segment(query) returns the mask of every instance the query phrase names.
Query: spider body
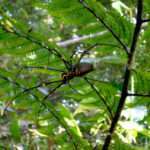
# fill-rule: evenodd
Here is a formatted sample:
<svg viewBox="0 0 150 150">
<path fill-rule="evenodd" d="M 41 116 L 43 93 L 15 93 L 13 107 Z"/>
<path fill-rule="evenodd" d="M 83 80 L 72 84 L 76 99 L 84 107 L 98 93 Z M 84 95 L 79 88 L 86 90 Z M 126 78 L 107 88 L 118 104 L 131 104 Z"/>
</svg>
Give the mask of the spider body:
<svg viewBox="0 0 150 150">
<path fill-rule="evenodd" d="M 88 73 L 92 71 L 94 70 L 92 69 L 94 69 L 92 64 L 88 63 L 82 63 L 75 65 L 72 67 L 72 71 L 67 72 L 63 73 L 62 74 L 62 79 L 64 83 L 65 83 L 70 80 L 74 78 L 75 77 L 79 77 L 83 76 Z"/>
</svg>

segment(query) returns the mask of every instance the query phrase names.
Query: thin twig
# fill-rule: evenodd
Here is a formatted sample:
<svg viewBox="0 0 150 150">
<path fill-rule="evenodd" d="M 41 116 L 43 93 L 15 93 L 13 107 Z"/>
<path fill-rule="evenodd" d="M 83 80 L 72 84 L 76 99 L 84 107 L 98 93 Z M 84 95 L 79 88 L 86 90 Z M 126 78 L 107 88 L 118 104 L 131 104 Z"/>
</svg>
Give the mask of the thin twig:
<svg viewBox="0 0 150 150">
<path fill-rule="evenodd" d="M 143 18 L 142 23 L 150 22 L 150 19 L 144 19 Z"/>
<path fill-rule="evenodd" d="M 127 47 L 116 34 L 112 29 L 112 28 L 107 25 L 101 17 L 96 14 L 96 12 L 93 12 L 95 11 L 91 9 L 87 4 L 87 3 L 82 0 L 79 0 L 79 1 L 83 6 L 85 8 L 97 19 L 100 23 L 104 25 L 104 26 L 112 35 L 116 40 L 117 41 L 118 41 L 123 48 L 127 54 L 128 56 L 129 52 Z"/>
<path fill-rule="evenodd" d="M 127 93 L 127 96 L 131 96 L 144 97 L 150 97 L 150 94 L 146 94 L 134 93 Z"/>
</svg>

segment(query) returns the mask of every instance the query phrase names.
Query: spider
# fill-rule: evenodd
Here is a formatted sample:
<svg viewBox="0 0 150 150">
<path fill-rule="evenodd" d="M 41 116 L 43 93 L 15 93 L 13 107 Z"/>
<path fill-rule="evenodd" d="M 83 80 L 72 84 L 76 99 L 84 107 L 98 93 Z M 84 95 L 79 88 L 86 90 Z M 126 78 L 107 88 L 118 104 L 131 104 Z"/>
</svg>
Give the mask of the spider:
<svg viewBox="0 0 150 150">
<path fill-rule="evenodd" d="M 81 62 L 82 63 L 76 64 L 71 66 L 71 70 L 67 71 L 69 72 L 64 72 L 64 71 L 48 67 L 46 68 L 49 70 L 53 70 L 62 72 L 61 75 L 61 80 L 54 81 L 50 82 L 46 82 L 46 85 L 52 84 L 58 82 L 60 82 L 60 84 L 59 84 L 46 95 L 42 100 L 43 101 L 45 100 L 52 94 L 60 87 L 64 84 L 70 83 L 69 82 L 70 80 L 76 77 L 82 77 L 87 74 L 93 71 L 94 69 L 93 64 L 89 63 L 85 63 Z M 112 117 L 112 113 L 110 108 L 105 100 L 100 94 L 94 86 L 94 85 L 87 80 L 87 78 L 84 78 L 86 81 L 96 93 L 103 102 L 105 106 L 109 112 L 111 117 Z M 29 66 L 32 68 L 36 68 L 43 69 L 43 67 L 33 67 Z M 42 86 L 42 84 L 37 85 L 39 86 L 35 86 L 35 88 Z M 74 90 L 71 86 L 70 84 L 68 85 Z"/>
<path fill-rule="evenodd" d="M 95 44 L 91 46 L 81 52 L 77 51 L 79 50 L 73 52 L 72 55 L 71 55 L 69 60 L 65 60 L 64 58 L 60 57 L 61 60 L 64 64 L 67 70 L 68 71 L 64 71 L 59 69 L 49 67 L 37 66 L 23 66 L 28 69 L 28 68 L 31 69 L 44 69 L 51 70 L 55 71 L 62 72 L 61 75 L 61 79 L 53 82 L 54 81 L 50 82 L 46 82 L 46 85 L 57 82 L 60 82 L 60 84 L 53 89 L 49 94 L 50 96 L 54 91 L 55 93 L 55 90 L 61 86 L 61 85 L 69 83 L 70 80 L 76 77 L 81 77 L 87 74 L 88 73 L 92 72 L 94 69 L 94 67 L 92 63 L 82 62 L 81 63 L 81 59 L 86 55 L 89 54 L 89 50 L 90 50 L 96 46 L 98 45 L 96 44 Z M 72 61 L 73 57 L 78 55 L 79 54 L 80 54 L 78 59 L 76 63 L 74 64 L 72 64 Z M 37 87 L 36 85 L 35 87 Z"/>
<path fill-rule="evenodd" d="M 79 63 L 81 64 L 77 64 L 73 66 L 71 71 L 65 72 L 61 74 L 63 83 L 67 83 L 67 82 L 75 77 L 80 77 L 85 75 L 90 72 L 94 70 L 93 65 L 89 63 Z"/>
<path fill-rule="evenodd" d="M 21 95 L 26 93 L 29 92 L 30 94 L 33 89 L 37 89 L 43 86 L 44 85 L 49 86 L 47 85 L 51 85 L 54 83 L 59 83 L 57 86 L 52 89 L 47 93 L 45 93 L 44 99 L 40 100 L 41 106 L 44 105 L 45 107 L 44 101 L 51 95 L 60 87 L 65 84 L 68 84 L 73 90 L 77 92 L 69 83 L 69 81 L 76 77 L 81 77 L 88 83 L 92 90 L 93 90 L 103 103 L 107 110 L 110 115 L 111 118 L 113 118 L 113 115 L 110 107 L 105 99 L 99 92 L 95 86 L 94 84 L 89 81 L 89 78 L 85 77 L 84 76 L 89 73 L 93 71 L 94 71 L 94 65 L 90 63 L 82 62 L 81 61 L 81 60 L 86 53 L 87 55 L 87 50 L 82 52 L 77 62 L 73 66 L 72 64 L 72 59 L 70 59 L 71 61 L 67 61 L 63 60 L 64 63 L 67 69 L 67 71 L 65 71 L 49 67 L 37 66 L 23 66 L 22 65 L 21 70 L 25 68 L 28 69 L 44 69 L 56 71 L 61 72 L 61 79 L 59 80 L 53 81 L 49 81 L 45 82 L 43 81 L 40 83 L 32 87 L 28 88 L 23 88 L 23 91 L 19 93 L 10 101 L 8 103 L 6 106 L 5 111 L 9 105 L 10 105 L 12 101 Z M 96 45 L 89 47 L 89 50 L 93 47 Z M 41 92 L 44 94 L 42 91 Z M 70 58 L 72 58 L 71 56 Z"/>
</svg>

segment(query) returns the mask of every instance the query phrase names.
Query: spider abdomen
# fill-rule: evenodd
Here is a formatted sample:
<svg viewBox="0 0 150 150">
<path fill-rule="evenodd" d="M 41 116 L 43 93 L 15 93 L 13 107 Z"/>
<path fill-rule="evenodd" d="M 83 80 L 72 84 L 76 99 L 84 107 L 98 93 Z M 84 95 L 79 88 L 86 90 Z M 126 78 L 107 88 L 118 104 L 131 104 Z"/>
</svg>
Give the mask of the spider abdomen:
<svg viewBox="0 0 150 150">
<path fill-rule="evenodd" d="M 92 71 L 93 71 L 93 65 L 88 63 L 81 63 L 77 65 L 76 64 L 73 68 L 73 71 L 67 72 L 62 74 L 62 78 L 64 82 L 65 82 L 75 77 L 80 77 Z"/>
</svg>

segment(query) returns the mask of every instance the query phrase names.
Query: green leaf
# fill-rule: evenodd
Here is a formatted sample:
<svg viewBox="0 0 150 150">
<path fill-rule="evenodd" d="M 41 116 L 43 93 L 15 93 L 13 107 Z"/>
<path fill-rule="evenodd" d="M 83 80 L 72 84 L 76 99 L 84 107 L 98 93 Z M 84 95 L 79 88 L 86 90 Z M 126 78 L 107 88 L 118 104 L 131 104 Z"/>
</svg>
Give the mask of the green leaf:
<svg viewBox="0 0 150 150">
<path fill-rule="evenodd" d="M 10 129 L 11 135 L 15 141 L 20 141 L 21 135 L 21 130 L 19 125 L 18 122 L 17 118 L 16 118 L 12 120 L 10 124 Z"/>
</svg>

